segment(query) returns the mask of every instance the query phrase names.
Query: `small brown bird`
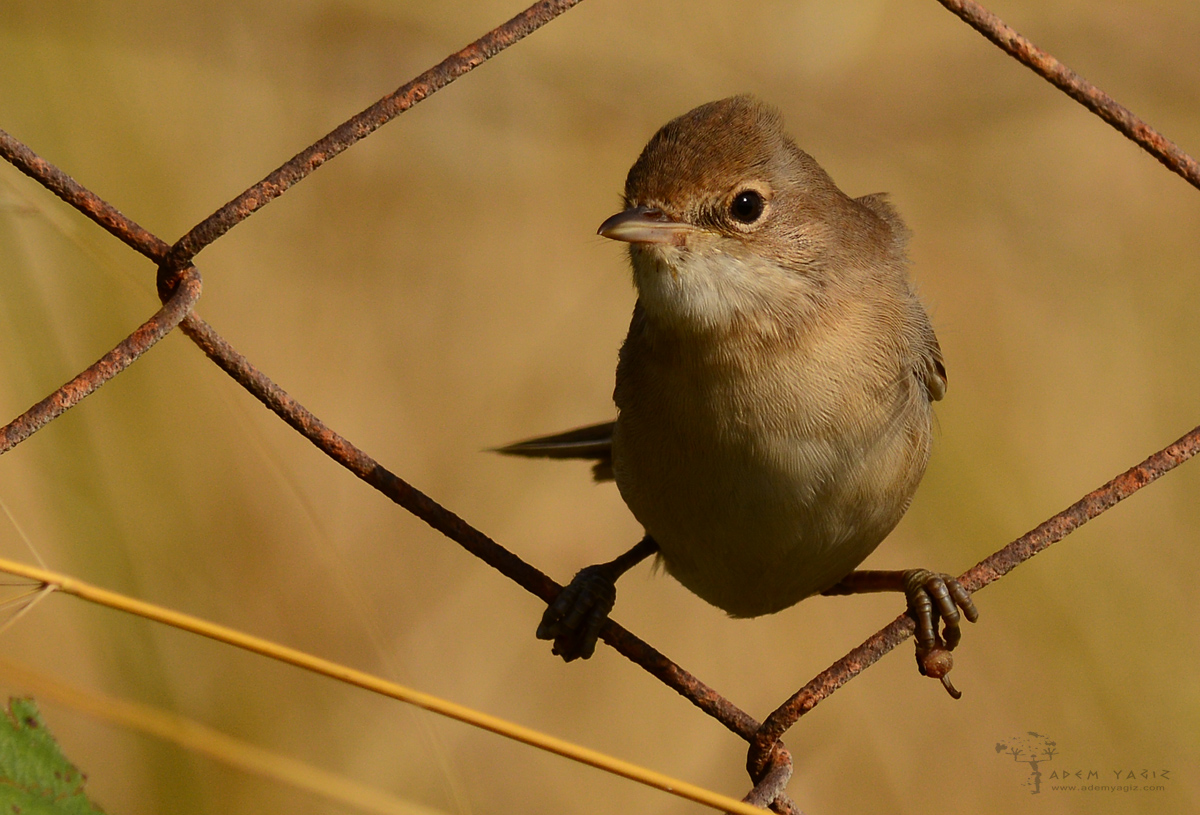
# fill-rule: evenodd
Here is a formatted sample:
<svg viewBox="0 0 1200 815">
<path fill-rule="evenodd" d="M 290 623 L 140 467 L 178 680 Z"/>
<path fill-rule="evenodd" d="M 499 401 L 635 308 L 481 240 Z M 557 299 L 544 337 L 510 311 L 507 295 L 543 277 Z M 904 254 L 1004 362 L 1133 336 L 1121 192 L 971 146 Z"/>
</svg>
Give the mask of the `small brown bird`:
<svg viewBox="0 0 1200 815">
<path fill-rule="evenodd" d="M 778 612 L 811 595 L 893 590 L 905 592 L 917 626 L 918 662 L 935 650 L 942 656 L 959 641 L 959 617 L 978 618 L 970 597 L 952 578 L 922 570 L 898 572 L 853 571 L 893 529 L 907 509 L 930 457 L 932 404 L 946 393 L 946 374 L 937 338 L 906 274 L 906 227 L 882 194 L 850 199 L 785 132 L 779 113 L 750 96 L 737 96 L 701 106 L 663 126 L 651 139 L 627 176 L 623 210 L 600 225 L 599 235 L 628 243 L 638 297 L 617 367 L 614 397 L 619 417 L 612 422 L 511 445 L 500 451 L 515 455 L 594 459 L 597 480 L 613 478 L 625 502 L 646 531 L 646 538 L 617 560 L 582 570 L 547 611 L 537 632 L 566 660 L 589 656 L 615 598 L 615 579 L 630 567 L 655 552 L 668 572 L 699 597 L 739 618 Z"/>
</svg>

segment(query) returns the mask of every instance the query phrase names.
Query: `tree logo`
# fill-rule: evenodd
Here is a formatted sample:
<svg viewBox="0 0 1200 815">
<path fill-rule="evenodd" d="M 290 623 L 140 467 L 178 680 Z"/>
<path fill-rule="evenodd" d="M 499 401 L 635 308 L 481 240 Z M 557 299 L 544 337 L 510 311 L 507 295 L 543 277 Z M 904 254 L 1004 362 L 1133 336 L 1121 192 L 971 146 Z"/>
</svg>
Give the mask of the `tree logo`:
<svg viewBox="0 0 1200 815">
<path fill-rule="evenodd" d="M 1042 775 L 1040 767 L 1042 763 L 1051 761 L 1057 752 L 1056 743 L 1047 736 L 1030 731 L 1024 734 L 1010 738 L 996 744 L 995 748 L 996 754 L 1008 754 L 1015 763 L 1027 764 L 1031 770 L 1029 777 L 1023 782 L 1025 786 L 1031 787 L 1030 794 L 1040 794 Z"/>
</svg>

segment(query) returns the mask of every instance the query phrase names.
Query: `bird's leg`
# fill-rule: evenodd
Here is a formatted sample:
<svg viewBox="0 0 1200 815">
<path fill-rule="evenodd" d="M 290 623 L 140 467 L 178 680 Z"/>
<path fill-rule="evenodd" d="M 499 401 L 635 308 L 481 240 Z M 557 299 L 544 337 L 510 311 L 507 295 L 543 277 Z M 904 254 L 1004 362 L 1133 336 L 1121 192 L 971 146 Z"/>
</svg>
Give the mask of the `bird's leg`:
<svg viewBox="0 0 1200 815">
<path fill-rule="evenodd" d="M 615 602 L 616 594 L 615 581 L 624 573 L 647 557 L 658 552 L 658 544 L 647 535 L 630 550 L 609 562 L 590 566 L 580 570 L 547 608 L 535 634 L 540 639 L 553 641 L 553 654 L 560 656 L 567 662 L 580 658 L 589 659 L 594 652 L 599 634 Z"/>
<path fill-rule="evenodd" d="M 961 695 L 950 682 L 948 673 L 953 663 L 950 653 L 961 640 L 960 622 L 962 617 L 974 623 L 979 615 L 969 593 L 952 576 L 921 569 L 898 571 L 882 571 L 862 570 L 852 572 L 822 594 L 835 595 L 888 591 L 901 591 L 906 596 L 909 615 L 915 622 L 916 656 L 921 674 L 938 678 L 955 699 Z M 938 631 L 938 619 L 943 622 L 943 632 Z"/>
</svg>

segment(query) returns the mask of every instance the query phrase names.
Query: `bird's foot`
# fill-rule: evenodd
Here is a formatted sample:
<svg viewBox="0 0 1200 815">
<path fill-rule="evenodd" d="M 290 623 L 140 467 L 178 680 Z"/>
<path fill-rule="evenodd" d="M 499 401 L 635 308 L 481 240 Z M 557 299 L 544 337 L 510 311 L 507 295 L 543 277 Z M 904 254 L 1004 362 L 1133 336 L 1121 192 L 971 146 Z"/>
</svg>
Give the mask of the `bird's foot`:
<svg viewBox="0 0 1200 815">
<path fill-rule="evenodd" d="M 587 659 L 594 653 L 599 633 L 615 603 L 616 595 L 615 577 L 609 564 L 600 564 L 581 569 L 547 608 L 537 629 L 536 636 L 540 639 L 553 641 L 552 653 L 561 657 L 567 662 L 580 658 Z"/>
<path fill-rule="evenodd" d="M 952 684 L 948 675 L 953 665 L 952 651 L 961 639 L 960 623 L 962 618 L 975 623 L 979 615 L 969 593 L 951 576 L 921 569 L 903 571 L 903 588 L 907 601 L 909 615 L 915 622 L 916 658 L 920 672 L 924 675 L 939 679 L 949 694 L 957 700 L 962 695 Z M 939 619 L 943 625 L 939 632 Z"/>
<path fill-rule="evenodd" d="M 580 658 L 587 659 L 593 655 L 599 635 L 615 603 L 617 579 L 628 570 L 658 550 L 658 544 L 648 535 L 629 550 L 612 561 L 587 567 L 579 571 L 567 586 L 563 588 L 544 613 L 536 633 L 538 639 L 553 640 L 552 653 L 561 657 L 567 662 Z"/>
</svg>

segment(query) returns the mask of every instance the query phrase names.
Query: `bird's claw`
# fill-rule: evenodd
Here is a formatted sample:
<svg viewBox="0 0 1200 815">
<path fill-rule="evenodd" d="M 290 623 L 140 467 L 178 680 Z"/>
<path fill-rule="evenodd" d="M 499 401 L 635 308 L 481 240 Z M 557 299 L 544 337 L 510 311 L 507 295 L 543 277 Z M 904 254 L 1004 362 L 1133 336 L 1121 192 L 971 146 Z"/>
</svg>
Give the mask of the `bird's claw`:
<svg viewBox="0 0 1200 815">
<path fill-rule="evenodd" d="M 921 569 L 907 570 L 903 575 L 904 591 L 908 605 L 908 614 L 915 622 L 916 658 L 920 672 L 924 675 L 940 679 L 947 692 L 956 699 L 962 695 L 950 682 L 948 674 L 953 665 L 952 651 L 961 640 L 960 622 L 963 617 L 974 623 L 979 615 L 970 595 L 954 577 Z M 938 620 L 941 619 L 943 631 L 939 631 Z"/>
<path fill-rule="evenodd" d="M 615 603 L 616 595 L 615 580 L 607 563 L 581 569 L 545 611 L 535 635 L 540 639 L 553 641 L 552 653 L 569 662 L 579 658 L 587 659 L 593 655 L 600 631 Z"/>
</svg>

